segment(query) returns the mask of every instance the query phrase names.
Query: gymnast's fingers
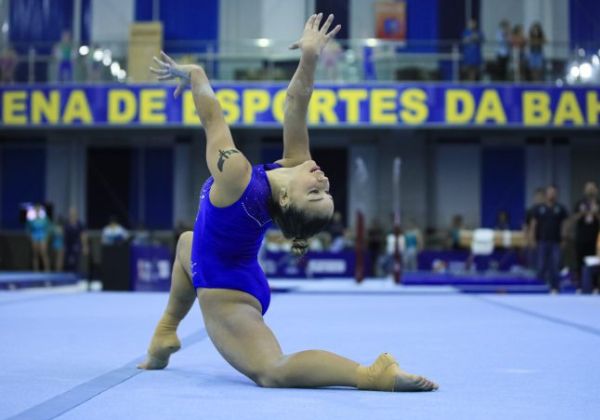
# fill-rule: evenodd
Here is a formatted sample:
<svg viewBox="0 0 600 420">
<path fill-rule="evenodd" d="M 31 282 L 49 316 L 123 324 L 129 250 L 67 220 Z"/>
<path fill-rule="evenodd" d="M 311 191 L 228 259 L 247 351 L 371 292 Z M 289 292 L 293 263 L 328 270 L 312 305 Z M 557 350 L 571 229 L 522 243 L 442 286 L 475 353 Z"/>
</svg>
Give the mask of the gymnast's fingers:
<svg viewBox="0 0 600 420">
<path fill-rule="evenodd" d="M 332 38 L 340 31 L 341 27 L 342 26 L 338 24 L 334 29 L 330 31 L 327 35 L 328 38 Z"/>
<path fill-rule="evenodd" d="M 156 57 L 154 55 L 153 59 L 158 65 L 162 67 L 167 68 L 169 67 L 169 64 L 160 60 Z"/>
<path fill-rule="evenodd" d="M 323 25 L 320 30 L 321 33 L 326 34 L 332 22 L 333 22 L 334 16 L 333 14 L 330 14 L 327 19 Z"/>
</svg>

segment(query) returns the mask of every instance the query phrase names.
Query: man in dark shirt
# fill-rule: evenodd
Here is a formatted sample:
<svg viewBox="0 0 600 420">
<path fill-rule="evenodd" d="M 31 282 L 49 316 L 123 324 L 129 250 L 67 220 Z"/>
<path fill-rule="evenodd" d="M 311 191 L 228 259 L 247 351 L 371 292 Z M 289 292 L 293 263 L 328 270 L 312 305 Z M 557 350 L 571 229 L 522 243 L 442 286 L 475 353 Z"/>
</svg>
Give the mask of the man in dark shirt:
<svg viewBox="0 0 600 420">
<path fill-rule="evenodd" d="M 545 202 L 535 207 L 533 210 L 531 226 L 532 232 L 532 237 L 535 241 L 538 267 L 538 277 L 546 281 L 550 285 L 552 293 L 557 293 L 559 288 L 560 276 L 561 250 L 561 244 L 563 240 L 564 225 L 568 217 L 568 213 L 564 206 L 557 202 L 557 189 L 553 186 L 548 186 L 546 190 Z"/>
<path fill-rule="evenodd" d="M 578 274 L 581 275 L 581 271 L 584 264 L 584 257 L 595 255 L 596 249 L 596 241 L 600 227 L 600 206 L 598 198 L 598 188 L 596 182 L 590 181 L 584 185 L 584 197 L 576 203 L 574 210 L 575 238 L 575 247 L 577 259 L 577 264 Z"/>
<path fill-rule="evenodd" d="M 545 188 L 539 187 L 534 192 L 532 205 L 526 210 L 524 228 L 523 226 L 527 244 L 525 251 L 526 255 L 526 264 L 529 269 L 537 269 L 538 266 L 536 256 L 535 241 L 534 232 L 532 228 L 532 220 L 537 207 L 545 202 Z"/>
<path fill-rule="evenodd" d="M 87 255 L 88 251 L 87 240 L 83 224 L 78 218 L 77 210 L 73 207 L 69 209 L 69 217 L 67 222 L 64 227 L 65 253 L 65 270 L 78 273 L 80 270 L 80 260 L 81 254 Z"/>
</svg>

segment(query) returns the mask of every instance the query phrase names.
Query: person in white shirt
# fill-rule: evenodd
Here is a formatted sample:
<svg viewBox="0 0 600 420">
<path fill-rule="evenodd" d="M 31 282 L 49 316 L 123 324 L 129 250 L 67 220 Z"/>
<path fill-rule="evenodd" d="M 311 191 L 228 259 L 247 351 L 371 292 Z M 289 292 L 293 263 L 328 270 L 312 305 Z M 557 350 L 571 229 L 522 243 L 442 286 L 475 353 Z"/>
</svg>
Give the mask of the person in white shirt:
<svg viewBox="0 0 600 420">
<path fill-rule="evenodd" d="M 103 245 L 113 245 L 118 244 L 127 240 L 130 236 L 128 231 L 124 227 L 120 225 L 115 217 L 111 217 L 108 225 L 103 228 L 102 233 L 102 237 L 101 241 Z"/>
</svg>

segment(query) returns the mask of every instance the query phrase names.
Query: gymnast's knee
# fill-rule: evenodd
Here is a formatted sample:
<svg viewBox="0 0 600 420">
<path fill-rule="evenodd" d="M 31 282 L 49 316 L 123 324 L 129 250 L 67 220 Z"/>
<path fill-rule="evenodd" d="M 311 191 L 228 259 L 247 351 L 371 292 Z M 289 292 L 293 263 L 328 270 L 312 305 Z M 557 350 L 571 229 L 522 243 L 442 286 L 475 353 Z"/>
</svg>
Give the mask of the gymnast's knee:
<svg viewBox="0 0 600 420">
<path fill-rule="evenodd" d="M 272 363 L 254 371 L 248 376 L 259 386 L 265 388 L 283 388 L 291 386 L 287 376 L 285 369 L 281 365 L 281 363 Z"/>
</svg>

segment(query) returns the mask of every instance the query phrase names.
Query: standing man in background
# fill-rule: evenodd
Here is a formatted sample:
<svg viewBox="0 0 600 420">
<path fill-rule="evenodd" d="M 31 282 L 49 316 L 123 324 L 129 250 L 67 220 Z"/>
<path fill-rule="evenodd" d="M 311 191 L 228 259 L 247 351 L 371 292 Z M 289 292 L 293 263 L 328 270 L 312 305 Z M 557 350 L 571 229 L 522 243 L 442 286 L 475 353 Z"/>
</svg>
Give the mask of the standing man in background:
<svg viewBox="0 0 600 420">
<path fill-rule="evenodd" d="M 535 190 L 531 207 L 526 210 L 525 221 L 523 228 L 527 245 L 525 250 L 526 254 L 526 263 L 528 268 L 532 270 L 538 270 L 535 245 L 535 233 L 532 227 L 533 218 L 538 206 L 544 204 L 545 200 L 545 188 L 540 187 Z"/>
<path fill-rule="evenodd" d="M 530 237 L 534 239 L 538 267 L 538 278 L 545 280 L 550 287 L 553 294 L 558 293 L 560 284 L 561 245 L 564 243 L 564 235 L 565 225 L 568 215 L 566 208 L 561 204 L 557 202 L 558 192 L 556 186 L 548 186 L 546 189 L 545 202 L 535 207 L 532 216 Z"/>
<path fill-rule="evenodd" d="M 497 45 L 496 54 L 496 79 L 500 81 L 506 81 L 508 77 L 508 64 L 510 56 L 510 23 L 505 19 L 500 22 L 496 35 L 496 41 Z"/>
<path fill-rule="evenodd" d="M 471 81 L 476 81 L 480 80 L 480 71 L 482 64 L 482 60 L 481 45 L 483 41 L 483 36 L 478 27 L 476 19 L 470 19 L 467 27 L 463 33 L 462 37 L 463 49 L 463 62 L 466 80 Z"/>
<path fill-rule="evenodd" d="M 64 226 L 64 246 L 65 250 L 64 265 L 65 271 L 76 272 L 76 273 L 80 271 L 80 262 L 81 254 L 87 256 L 89 252 L 88 250 L 87 237 L 85 232 L 83 223 L 79 220 L 77 210 L 74 206 L 69 209 L 69 214 L 68 219 Z"/>
</svg>

